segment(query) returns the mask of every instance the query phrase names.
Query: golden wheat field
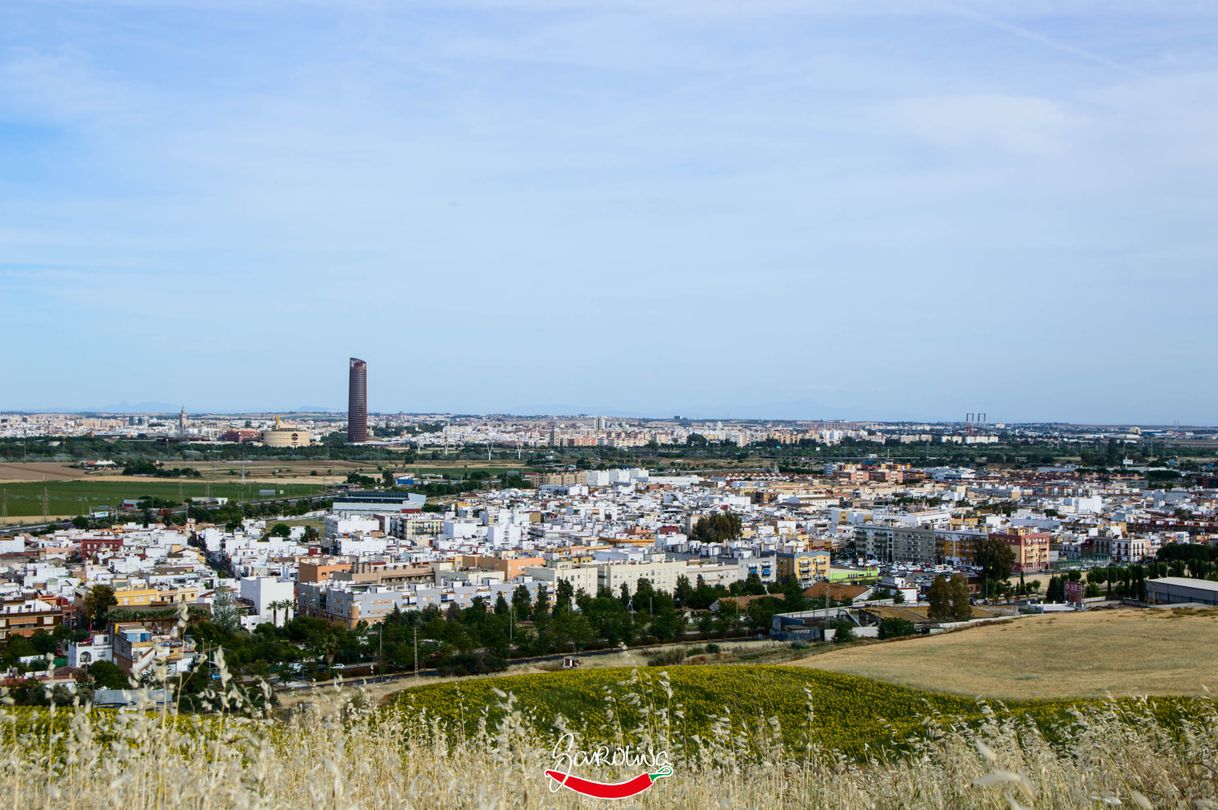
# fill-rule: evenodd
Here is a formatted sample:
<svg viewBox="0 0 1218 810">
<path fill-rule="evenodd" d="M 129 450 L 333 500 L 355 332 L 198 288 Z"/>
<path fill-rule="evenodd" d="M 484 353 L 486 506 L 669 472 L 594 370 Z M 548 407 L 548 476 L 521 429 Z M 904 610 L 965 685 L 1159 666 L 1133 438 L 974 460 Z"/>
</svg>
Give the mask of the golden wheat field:
<svg viewBox="0 0 1218 810">
<path fill-rule="evenodd" d="M 1207 689 L 1218 695 L 1218 610 L 1149 610 L 1119 609 L 1037 616 L 940 635 L 837 650 L 795 662 L 799 665 L 869 677 L 906 686 L 1007 699 L 1053 698 L 1116 695 L 1203 695 Z"/>
</svg>

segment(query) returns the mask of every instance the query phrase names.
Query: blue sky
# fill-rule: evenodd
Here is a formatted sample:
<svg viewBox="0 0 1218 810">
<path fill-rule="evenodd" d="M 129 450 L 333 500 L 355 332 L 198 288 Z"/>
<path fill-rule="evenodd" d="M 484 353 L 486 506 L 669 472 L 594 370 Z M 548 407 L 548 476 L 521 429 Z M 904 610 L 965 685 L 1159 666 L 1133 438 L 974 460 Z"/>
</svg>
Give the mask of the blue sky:
<svg viewBox="0 0 1218 810">
<path fill-rule="evenodd" d="M 0 408 L 74 408 L 154 401 L 200 410 L 344 406 L 347 356 L 367 358 L 372 410 L 958 420 L 968 410 L 1007 420 L 1217 423 L 1218 363 L 1214 329 L 1218 272 L 1218 9 L 1212 2 L 842 2 L 807 0 L 447 0 L 443 2 L 261 2 L 254 0 L 22 2 L 0 4 L 0 336 L 8 348 Z"/>
</svg>

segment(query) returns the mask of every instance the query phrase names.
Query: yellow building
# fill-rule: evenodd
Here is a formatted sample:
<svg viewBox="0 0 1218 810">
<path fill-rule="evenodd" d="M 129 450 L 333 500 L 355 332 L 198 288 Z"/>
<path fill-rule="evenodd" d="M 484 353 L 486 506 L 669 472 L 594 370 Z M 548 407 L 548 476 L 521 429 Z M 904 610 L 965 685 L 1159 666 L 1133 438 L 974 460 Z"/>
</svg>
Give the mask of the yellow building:
<svg viewBox="0 0 1218 810">
<path fill-rule="evenodd" d="M 831 555 L 828 551 L 818 550 L 788 553 L 780 553 L 776 555 L 776 573 L 779 579 L 793 576 L 801 583 L 809 584 L 819 579 L 829 577 Z"/>
<path fill-rule="evenodd" d="M 196 587 L 169 588 L 161 589 L 144 587 L 146 588 L 116 588 L 114 592 L 118 607 L 133 607 L 162 606 L 184 603 L 191 603 L 198 600 L 199 592 Z"/>
</svg>

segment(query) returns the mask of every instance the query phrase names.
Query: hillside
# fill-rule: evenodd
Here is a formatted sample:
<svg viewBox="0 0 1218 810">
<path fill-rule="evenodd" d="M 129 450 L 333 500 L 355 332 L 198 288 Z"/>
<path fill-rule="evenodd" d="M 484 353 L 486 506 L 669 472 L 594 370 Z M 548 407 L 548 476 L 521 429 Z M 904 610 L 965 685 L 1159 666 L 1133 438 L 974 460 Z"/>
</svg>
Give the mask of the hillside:
<svg viewBox="0 0 1218 810">
<path fill-rule="evenodd" d="M 976 723 L 992 708 L 970 698 L 891 685 L 861 677 L 789 666 L 739 665 L 596 670 L 510 676 L 429 685 L 408 690 L 392 698 L 389 703 L 412 717 L 420 714 L 448 728 L 473 737 L 483 722 L 493 730 L 504 719 L 507 694 L 524 724 L 543 737 L 552 738 L 566 724 L 593 743 L 667 736 L 687 742 L 691 751 L 716 734 L 730 733 L 741 738 L 774 738 L 777 730 L 788 750 L 804 750 L 809 742 L 852 754 L 876 747 L 904 748 L 910 738 L 923 735 L 927 721 L 945 728 L 957 722 Z M 1049 731 L 1070 720 L 1070 706 L 1087 706 L 1087 701 L 1030 701 L 993 707 L 1000 716 L 1032 718 Z M 1174 715 L 1179 701 L 1164 698 L 1152 707 L 1162 715 Z"/>
<path fill-rule="evenodd" d="M 1007 699 L 1098 697 L 1110 695 L 1195 695 L 1218 692 L 1218 610 L 1134 610 L 1130 609 L 1044 615 L 937 636 L 834 650 L 805 659 L 796 665 L 843 673 L 850 673 L 910 687 L 936 689 L 963 695 Z"/>
</svg>

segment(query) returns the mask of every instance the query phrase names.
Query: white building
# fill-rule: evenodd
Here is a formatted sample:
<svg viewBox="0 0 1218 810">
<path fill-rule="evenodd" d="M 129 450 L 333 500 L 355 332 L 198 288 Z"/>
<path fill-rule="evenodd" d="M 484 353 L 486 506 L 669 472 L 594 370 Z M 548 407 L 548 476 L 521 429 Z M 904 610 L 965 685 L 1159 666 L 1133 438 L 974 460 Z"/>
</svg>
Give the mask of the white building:
<svg viewBox="0 0 1218 810">
<path fill-rule="evenodd" d="M 523 574 L 534 579 L 551 593 L 555 590 L 559 581 L 568 581 L 575 592 L 583 591 L 592 597 L 596 595 L 599 582 L 599 571 L 596 565 L 574 565 L 567 563 L 559 563 L 554 565 L 539 567 L 527 567 L 523 569 Z"/>
<path fill-rule="evenodd" d="M 688 564 L 684 561 L 646 560 L 605 562 L 598 565 L 599 571 L 598 584 L 615 595 L 620 591 L 621 585 L 625 583 L 631 595 L 637 591 L 639 579 L 647 579 L 655 590 L 671 592 L 675 591 L 678 575 L 687 575 Z"/>
<path fill-rule="evenodd" d="M 98 633 L 83 641 L 70 643 L 68 648 L 67 663 L 68 667 L 79 668 L 86 667 L 98 661 L 104 661 L 113 662 L 113 649 L 108 633 Z"/>
<path fill-rule="evenodd" d="M 290 602 L 294 604 L 295 594 L 295 582 L 268 576 L 242 577 L 239 589 L 240 597 L 253 603 L 255 614 L 253 624 L 271 623 L 273 621 L 280 626 L 288 619 L 289 609 L 272 608 L 272 603 Z"/>
</svg>

